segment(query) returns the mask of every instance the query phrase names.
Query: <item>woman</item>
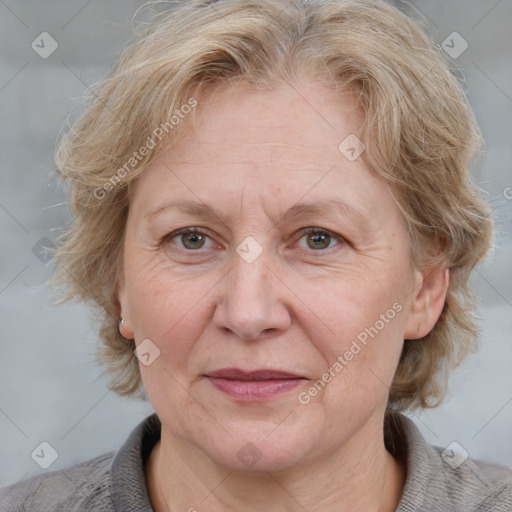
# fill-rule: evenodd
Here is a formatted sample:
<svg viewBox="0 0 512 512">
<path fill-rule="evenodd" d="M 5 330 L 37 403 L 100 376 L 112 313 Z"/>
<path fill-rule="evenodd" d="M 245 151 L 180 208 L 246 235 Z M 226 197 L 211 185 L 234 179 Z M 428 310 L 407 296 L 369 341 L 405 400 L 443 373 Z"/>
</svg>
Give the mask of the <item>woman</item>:
<svg viewBox="0 0 512 512">
<path fill-rule="evenodd" d="M 470 181 L 466 168 L 479 143 L 478 129 L 464 95 L 434 45 L 414 22 L 382 1 L 226 0 L 217 2 L 187 2 L 164 16 L 125 52 L 89 108 L 62 143 L 57 154 L 57 168 L 69 184 L 74 220 L 56 253 L 57 283 L 67 285 L 67 299 L 77 296 L 94 304 L 101 316 L 102 359 L 112 377 L 111 388 L 122 395 L 147 396 L 155 409 L 118 451 L 2 489 L 2 510 L 201 511 L 309 511 L 512 510 L 512 473 L 509 469 L 461 457 L 428 445 L 412 422 L 399 411 L 437 405 L 444 395 L 446 371 L 474 347 L 477 333 L 468 278 L 491 244 L 490 211 Z"/>
</svg>

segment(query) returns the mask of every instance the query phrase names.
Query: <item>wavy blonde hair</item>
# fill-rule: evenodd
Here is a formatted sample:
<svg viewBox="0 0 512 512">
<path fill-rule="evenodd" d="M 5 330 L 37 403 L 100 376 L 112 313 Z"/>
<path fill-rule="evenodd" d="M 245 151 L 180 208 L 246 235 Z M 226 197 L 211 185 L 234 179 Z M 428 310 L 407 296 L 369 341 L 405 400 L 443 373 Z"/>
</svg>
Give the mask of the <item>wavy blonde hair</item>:
<svg viewBox="0 0 512 512">
<path fill-rule="evenodd" d="M 269 89 L 304 77 L 329 80 L 338 90 L 353 92 L 365 116 L 363 139 L 368 147 L 363 157 L 374 172 L 391 185 L 394 197 L 407 222 L 413 262 L 424 268 L 443 260 L 452 273 L 444 309 L 433 330 L 422 340 L 406 340 L 389 396 L 389 406 L 398 409 L 436 406 L 445 394 L 449 368 L 458 365 L 467 352 L 475 349 L 478 331 L 474 316 L 475 299 L 468 287 L 469 273 L 490 248 L 492 229 L 490 211 L 468 174 L 468 164 L 480 147 L 479 131 L 462 89 L 437 47 L 418 23 L 381 0 L 222 0 L 215 2 L 186 1 L 156 18 L 146 31 L 127 47 L 111 74 L 97 86 L 85 113 L 61 141 L 56 153 L 57 170 L 68 184 L 73 220 L 59 240 L 54 261 L 57 269 L 53 282 L 62 287 L 62 301 L 74 298 L 92 303 L 99 315 L 102 346 L 97 355 L 111 377 L 109 387 L 121 395 L 145 397 L 133 341 L 127 341 L 118 332 L 119 308 L 117 285 L 123 257 L 122 244 L 129 203 L 129 186 L 164 149 L 177 142 L 194 116 L 187 116 L 171 127 L 169 119 L 210 87 L 237 78 L 257 89 Z M 157 126 L 165 129 L 156 141 Z"/>
</svg>

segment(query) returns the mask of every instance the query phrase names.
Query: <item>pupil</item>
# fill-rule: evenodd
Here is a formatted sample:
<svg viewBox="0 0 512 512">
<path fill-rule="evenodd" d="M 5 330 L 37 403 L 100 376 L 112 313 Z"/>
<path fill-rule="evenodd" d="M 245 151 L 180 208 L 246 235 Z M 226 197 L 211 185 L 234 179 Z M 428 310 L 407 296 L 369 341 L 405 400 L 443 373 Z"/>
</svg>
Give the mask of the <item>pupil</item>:
<svg viewBox="0 0 512 512">
<path fill-rule="evenodd" d="M 320 247 L 323 248 L 329 246 L 329 235 L 321 234 L 316 234 L 309 237 L 314 241 L 313 244 L 316 248 Z M 188 237 L 188 241 L 194 246 L 200 245 L 202 241 L 203 235 L 199 233 L 194 233 L 186 235 L 186 240 Z"/>
<path fill-rule="evenodd" d="M 192 234 L 188 234 L 185 239 L 195 247 L 199 244 L 200 246 L 202 240 L 203 234 L 193 233 Z M 187 243 L 185 243 L 185 246 L 187 246 Z"/>
<path fill-rule="evenodd" d="M 317 248 L 319 247 L 323 248 L 328 246 L 329 244 L 329 235 L 321 234 L 317 234 L 311 236 L 315 243 L 315 247 Z M 320 242 L 321 245 L 318 245 L 317 242 Z M 322 244 L 323 241 L 324 243 Z"/>
</svg>

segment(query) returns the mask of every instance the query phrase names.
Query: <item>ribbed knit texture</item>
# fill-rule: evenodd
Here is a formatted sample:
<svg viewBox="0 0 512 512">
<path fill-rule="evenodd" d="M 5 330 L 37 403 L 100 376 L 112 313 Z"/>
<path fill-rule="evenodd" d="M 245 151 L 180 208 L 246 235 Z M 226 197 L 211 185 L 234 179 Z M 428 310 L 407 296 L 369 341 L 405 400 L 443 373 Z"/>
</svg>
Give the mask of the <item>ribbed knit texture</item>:
<svg viewBox="0 0 512 512">
<path fill-rule="evenodd" d="M 144 465 L 153 447 L 159 438 L 161 425 L 157 415 L 153 414 L 140 423 L 132 432 L 119 451 L 106 454 L 61 470 L 44 473 L 0 489 L 0 512 L 152 512 L 145 479 Z M 396 512 L 512 512 L 512 469 L 501 466 L 468 459 L 455 469 L 446 463 L 441 456 L 441 448 L 428 445 L 411 419 L 399 414 L 394 414 L 386 444 L 397 456 L 405 458 L 407 466 L 407 477 L 403 495 Z"/>
</svg>

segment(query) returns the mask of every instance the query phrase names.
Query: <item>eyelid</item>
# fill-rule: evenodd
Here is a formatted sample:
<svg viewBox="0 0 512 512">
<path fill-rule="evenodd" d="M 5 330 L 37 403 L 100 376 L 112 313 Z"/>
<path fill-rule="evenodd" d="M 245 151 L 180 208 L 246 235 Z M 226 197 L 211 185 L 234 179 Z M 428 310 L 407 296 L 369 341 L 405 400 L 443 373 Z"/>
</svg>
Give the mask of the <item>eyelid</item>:
<svg viewBox="0 0 512 512">
<path fill-rule="evenodd" d="M 171 240 L 183 234 L 191 234 L 196 233 L 201 234 L 206 236 L 213 241 L 213 238 L 209 235 L 209 231 L 207 229 L 193 226 L 194 227 L 188 227 L 182 228 L 167 234 L 161 239 L 160 246 Z M 180 247 L 177 248 L 191 253 L 194 252 L 200 252 L 200 250 L 195 251 L 191 250 L 184 249 Z"/>
<path fill-rule="evenodd" d="M 341 235 L 338 234 L 325 228 L 310 226 L 298 230 L 295 235 L 296 240 L 295 245 L 304 236 L 311 233 L 324 233 L 332 238 L 336 239 L 339 243 L 333 247 L 316 251 L 312 249 L 308 252 L 307 249 L 301 249 L 306 252 L 328 253 L 330 252 L 340 245 L 347 244 L 349 243 L 347 239 Z M 189 234 L 198 233 L 206 236 L 215 244 L 213 237 L 209 235 L 209 230 L 201 227 L 192 226 L 188 227 L 182 228 L 167 234 L 161 239 L 160 246 L 164 245 L 167 242 L 183 234 Z M 186 252 L 190 254 L 195 253 L 199 254 L 205 250 L 202 248 L 195 250 L 188 249 L 177 246 L 178 250 Z"/>
<path fill-rule="evenodd" d="M 297 242 L 305 235 L 312 233 L 324 233 L 337 240 L 340 243 L 333 247 L 329 249 L 319 250 L 318 251 L 310 250 L 313 252 L 323 253 L 330 252 L 331 249 L 333 249 L 339 245 L 344 243 L 348 243 L 348 240 L 343 236 L 336 233 L 325 228 L 315 227 L 308 227 L 300 229 L 297 233 Z"/>
</svg>

